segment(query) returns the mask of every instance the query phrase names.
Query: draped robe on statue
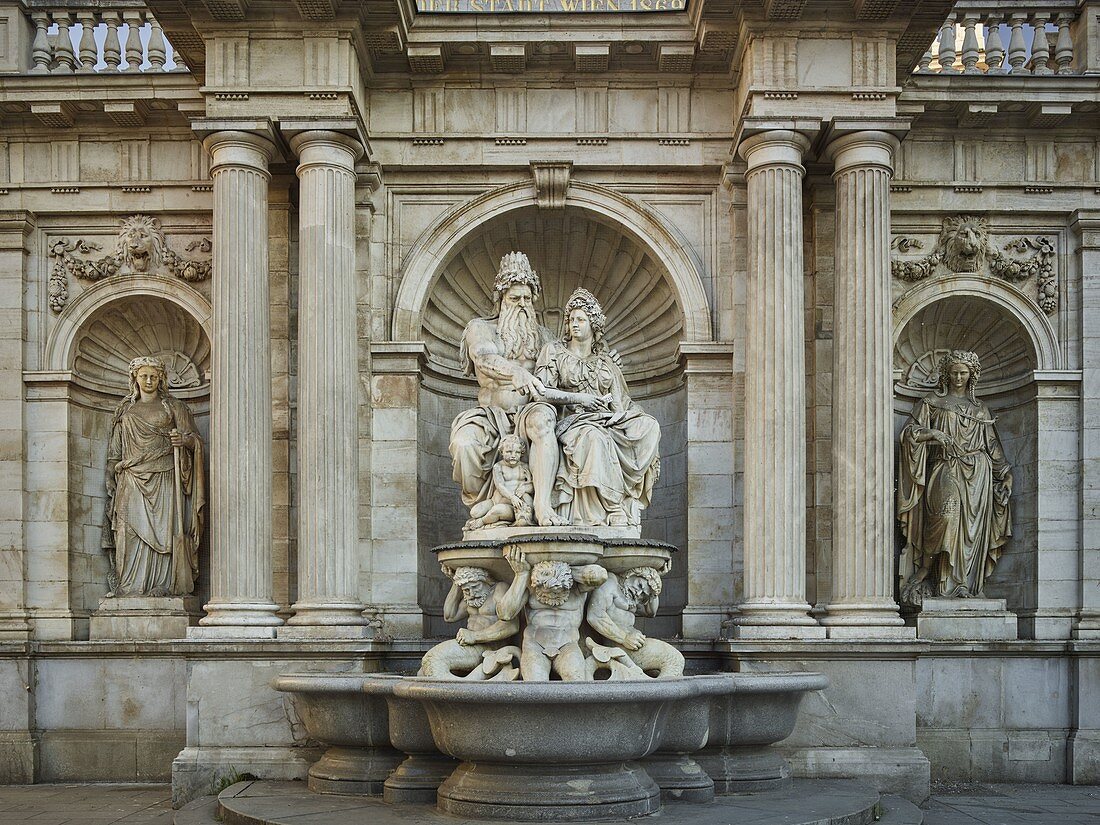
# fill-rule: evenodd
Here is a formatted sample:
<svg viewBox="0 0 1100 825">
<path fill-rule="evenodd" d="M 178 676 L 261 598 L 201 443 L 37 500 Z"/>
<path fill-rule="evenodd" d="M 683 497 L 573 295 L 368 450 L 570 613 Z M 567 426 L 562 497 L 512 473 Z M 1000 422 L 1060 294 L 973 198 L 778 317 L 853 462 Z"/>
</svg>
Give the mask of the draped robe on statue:
<svg viewBox="0 0 1100 825">
<path fill-rule="evenodd" d="M 633 526 L 638 523 L 638 510 L 648 507 L 660 469 L 659 456 L 660 427 L 656 419 L 642 411 L 629 397 L 625 380 L 619 367 L 607 353 L 594 354 L 586 359 L 573 354 L 558 340 L 545 345 L 539 357 L 535 374 L 546 386 L 569 392 L 612 396 L 612 410 L 585 411 L 576 407 L 566 407 L 555 429 L 563 451 L 555 486 L 558 513 L 576 525 L 607 525 L 609 513 L 622 513 Z"/>
<path fill-rule="evenodd" d="M 107 522 L 104 538 L 105 548 L 114 552 L 113 595 L 183 596 L 192 593 L 198 568 L 198 546 L 201 537 L 205 503 L 203 448 L 192 415 L 184 403 L 171 397 L 163 399 L 161 409 L 148 420 L 130 406 L 117 417 L 111 433 L 107 459 Z M 169 435 L 174 426 L 183 435 L 194 434 L 193 449 L 180 448 L 183 516 L 183 534 L 177 534 L 174 457 Z"/>
<path fill-rule="evenodd" d="M 1002 491 L 1010 472 L 988 408 L 980 402 L 930 396 L 916 403 L 911 420 L 901 434 L 898 515 L 915 567 L 931 564 L 929 579 L 938 594 L 946 597 L 981 594 L 986 578 L 993 570 L 1011 533 L 1009 504 Z M 939 430 L 951 438 L 958 448 L 945 447 L 935 441 L 917 441 L 918 436 L 926 435 L 931 430 Z"/>
</svg>

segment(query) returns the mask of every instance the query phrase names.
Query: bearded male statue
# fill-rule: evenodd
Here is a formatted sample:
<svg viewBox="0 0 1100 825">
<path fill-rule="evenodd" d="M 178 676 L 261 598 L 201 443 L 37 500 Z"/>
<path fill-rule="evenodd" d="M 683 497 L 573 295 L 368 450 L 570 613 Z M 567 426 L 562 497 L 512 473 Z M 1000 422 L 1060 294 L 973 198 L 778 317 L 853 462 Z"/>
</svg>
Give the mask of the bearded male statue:
<svg viewBox="0 0 1100 825">
<path fill-rule="evenodd" d="M 543 401 L 530 402 L 543 395 L 546 389 L 533 373 L 540 350 L 556 336 L 537 322 L 533 305 L 541 293 L 541 282 L 523 252 L 512 252 L 502 257 L 492 295 L 497 312 L 493 317 L 472 319 L 465 327 L 460 344 L 460 359 L 467 374 L 477 377 L 479 406 L 461 413 L 452 423 L 449 448 L 453 464 L 453 479 L 461 485 L 463 502 L 468 508 L 491 496 L 492 469 L 500 440 L 513 431 L 529 444 L 528 458 L 534 489 L 534 514 L 539 526 L 565 525 L 567 521 L 557 515 L 550 499 L 559 463 L 559 447 L 555 431 L 557 412 L 554 406 Z"/>
</svg>

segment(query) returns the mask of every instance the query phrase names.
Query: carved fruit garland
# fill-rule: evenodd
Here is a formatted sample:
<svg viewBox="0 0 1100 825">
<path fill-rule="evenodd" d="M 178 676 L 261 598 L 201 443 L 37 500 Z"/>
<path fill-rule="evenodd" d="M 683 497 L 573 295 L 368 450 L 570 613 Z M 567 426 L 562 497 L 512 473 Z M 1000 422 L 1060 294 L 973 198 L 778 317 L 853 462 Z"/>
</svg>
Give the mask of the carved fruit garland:
<svg viewBox="0 0 1100 825">
<path fill-rule="evenodd" d="M 211 260 L 186 258 L 168 247 L 158 222 L 145 216 L 133 216 L 123 220 L 119 235 L 119 244 L 116 252 L 95 259 L 77 257 L 74 253 L 89 255 L 102 250 L 102 245 L 93 241 L 79 240 L 70 242 L 66 237 L 51 242 L 48 253 L 53 262 L 48 285 L 48 299 L 51 310 L 59 314 L 67 304 L 69 279 L 74 278 L 94 282 L 117 275 L 129 263 L 135 275 L 150 274 L 169 274 L 184 281 L 197 282 L 209 279 L 211 272 Z M 153 247 L 160 260 L 159 265 L 147 271 L 128 260 L 126 243 L 128 234 L 136 226 L 143 228 L 155 236 Z M 209 239 L 204 238 L 187 244 L 186 251 L 209 253 L 212 247 Z"/>
</svg>

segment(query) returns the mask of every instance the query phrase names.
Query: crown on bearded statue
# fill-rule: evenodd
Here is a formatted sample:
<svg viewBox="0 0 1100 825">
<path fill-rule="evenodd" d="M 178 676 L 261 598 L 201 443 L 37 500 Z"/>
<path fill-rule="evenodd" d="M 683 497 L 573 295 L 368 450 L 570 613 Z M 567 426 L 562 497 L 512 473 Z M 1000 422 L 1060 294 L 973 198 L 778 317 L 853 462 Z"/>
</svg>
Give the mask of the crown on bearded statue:
<svg viewBox="0 0 1100 825">
<path fill-rule="evenodd" d="M 495 304 L 499 302 L 504 293 L 512 286 L 522 284 L 529 286 L 532 292 L 532 299 L 537 301 L 541 293 L 541 282 L 536 272 L 532 269 L 528 257 L 522 252 L 514 251 L 508 253 L 502 259 L 494 283 L 493 297 Z"/>
</svg>

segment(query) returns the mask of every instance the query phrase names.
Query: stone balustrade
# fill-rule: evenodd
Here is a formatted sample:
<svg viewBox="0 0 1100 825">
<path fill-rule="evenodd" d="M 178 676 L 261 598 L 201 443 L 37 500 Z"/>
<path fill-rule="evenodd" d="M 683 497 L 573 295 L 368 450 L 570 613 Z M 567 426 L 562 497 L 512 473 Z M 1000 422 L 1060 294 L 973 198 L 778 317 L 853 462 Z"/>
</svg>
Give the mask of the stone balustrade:
<svg viewBox="0 0 1100 825">
<path fill-rule="evenodd" d="M 977 1 L 957 3 L 920 62 L 915 73 L 949 75 L 1071 75 L 1081 73 L 1075 53 L 1073 28 L 1078 16 L 1073 0 L 1056 0 L 1044 3 L 989 3 Z"/>
<path fill-rule="evenodd" d="M 34 27 L 29 73 L 35 75 L 146 73 L 188 70 L 176 62 L 174 50 L 165 37 L 160 24 L 148 9 L 139 4 L 120 3 L 109 9 L 99 8 L 56 6 L 52 8 L 29 10 L 27 15 Z"/>
</svg>

